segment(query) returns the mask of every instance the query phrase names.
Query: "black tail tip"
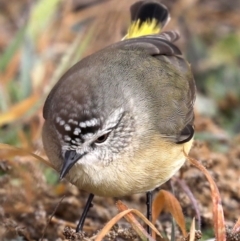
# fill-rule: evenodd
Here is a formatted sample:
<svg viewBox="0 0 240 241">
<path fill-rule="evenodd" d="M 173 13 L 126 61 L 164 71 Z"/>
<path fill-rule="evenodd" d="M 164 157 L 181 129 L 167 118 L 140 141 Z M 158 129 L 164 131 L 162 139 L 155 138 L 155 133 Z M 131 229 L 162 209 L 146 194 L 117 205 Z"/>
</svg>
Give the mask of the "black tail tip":
<svg viewBox="0 0 240 241">
<path fill-rule="evenodd" d="M 161 3 L 159 2 L 161 1 L 153 0 L 150 0 L 146 1 L 139 1 L 133 4 L 130 9 L 131 15 L 131 20 L 134 21 L 140 20 L 140 24 L 142 22 L 144 22 L 150 19 L 155 19 L 159 22 L 158 23 L 162 25 L 162 27 L 165 26 L 168 21 L 170 17 L 169 12 L 166 6 Z"/>
</svg>

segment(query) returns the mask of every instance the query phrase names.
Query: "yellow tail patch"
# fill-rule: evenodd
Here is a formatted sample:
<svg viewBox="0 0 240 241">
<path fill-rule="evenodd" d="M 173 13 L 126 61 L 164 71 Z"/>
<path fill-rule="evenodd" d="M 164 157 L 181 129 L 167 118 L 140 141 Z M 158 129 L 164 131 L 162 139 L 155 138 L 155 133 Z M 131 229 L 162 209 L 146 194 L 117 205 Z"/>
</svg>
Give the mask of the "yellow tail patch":
<svg viewBox="0 0 240 241">
<path fill-rule="evenodd" d="M 153 19 L 149 20 L 140 24 L 140 20 L 139 20 L 132 22 L 132 23 L 129 28 L 127 34 L 124 38 L 125 39 L 140 37 L 146 35 L 156 34 L 160 32 L 161 30 L 160 25 L 156 19 Z"/>
</svg>

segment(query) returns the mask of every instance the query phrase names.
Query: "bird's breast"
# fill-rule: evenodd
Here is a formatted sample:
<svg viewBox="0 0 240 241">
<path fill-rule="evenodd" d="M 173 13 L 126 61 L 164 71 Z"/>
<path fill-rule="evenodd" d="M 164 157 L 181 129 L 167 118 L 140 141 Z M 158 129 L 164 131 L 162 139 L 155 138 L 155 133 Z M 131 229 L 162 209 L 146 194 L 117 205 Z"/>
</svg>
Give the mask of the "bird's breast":
<svg viewBox="0 0 240 241">
<path fill-rule="evenodd" d="M 106 166 L 101 166 L 93 164 L 90 165 L 86 164 L 76 164 L 71 170 L 68 176 L 69 181 L 81 189 L 99 196 L 104 196 L 117 197 L 146 192 L 154 189 L 167 181 L 178 171 L 185 161 L 185 156 L 183 150 L 188 153 L 192 144 L 192 140 L 186 143 L 178 145 L 174 143 L 166 143 L 158 138 L 154 143 L 146 144 L 146 147 L 139 149 L 134 156 L 130 159 L 124 157 L 114 160 Z"/>
</svg>

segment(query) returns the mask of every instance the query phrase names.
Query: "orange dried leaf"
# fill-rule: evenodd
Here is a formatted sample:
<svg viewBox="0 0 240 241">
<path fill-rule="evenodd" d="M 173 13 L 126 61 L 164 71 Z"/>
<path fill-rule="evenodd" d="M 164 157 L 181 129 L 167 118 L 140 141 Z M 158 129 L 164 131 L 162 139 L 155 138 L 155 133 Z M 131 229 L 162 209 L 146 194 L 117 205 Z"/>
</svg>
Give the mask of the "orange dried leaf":
<svg viewBox="0 0 240 241">
<path fill-rule="evenodd" d="M 39 94 L 35 94 L 22 101 L 11 107 L 7 112 L 3 113 L 0 114 L 0 126 L 7 124 L 16 120 L 25 114 L 29 109 L 35 105 L 39 98 Z"/>
<path fill-rule="evenodd" d="M 54 188 L 54 193 L 58 195 L 58 196 L 62 195 L 66 193 L 67 187 L 64 183 L 61 182 L 57 184 Z"/>
<path fill-rule="evenodd" d="M 117 201 L 117 207 L 119 207 L 119 210 L 123 210 L 119 213 L 108 222 L 97 236 L 98 237 L 94 240 L 97 241 L 101 241 L 104 237 L 118 221 L 126 215 L 128 215 L 132 212 L 139 216 L 141 218 L 157 233 L 161 236 L 157 229 L 155 228 L 153 224 L 146 219 L 144 215 L 137 210 L 133 209 L 128 209 L 124 210 L 125 208 L 128 208 L 123 204 L 122 206 L 122 202 Z M 152 237 L 151 237 L 146 233 L 146 237 L 144 233 L 144 235 L 140 235 L 141 238 L 143 238 L 143 240 L 147 240 L 154 241 Z M 141 226 L 141 230 L 143 229 L 144 231 L 145 232 L 146 232 L 141 225 L 139 223 L 139 227 Z M 130 215 L 131 222 L 133 222 L 132 218 Z M 137 220 L 136 223 L 134 220 L 134 224 L 136 224 Z M 129 216 L 128 217 L 129 219 Z"/>
<path fill-rule="evenodd" d="M 148 237 L 148 241 L 150 236 L 149 235 L 136 219 L 132 213 L 130 213 L 124 216 L 124 218 L 132 225 L 133 229 L 137 232 L 140 237 L 143 235 L 145 236 L 143 237 Z M 135 210 L 131 211 L 141 218 L 144 222 L 150 226 L 152 230 L 153 230 L 161 237 L 162 237 L 161 235 L 155 227 L 142 213 L 137 210 Z M 120 201 L 119 200 L 116 204 L 117 207 L 119 211 L 123 211 L 128 210 L 128 208 L 125 204 Z"/>
<path fill-rule="evenodd" d="M 142 226 L 136 219 L 133 214 L 129 213 L 124 216 L 124 217 L 133 227 L 136 232 L 137 232 L 140 237 L 142 237 L 143 234 L 145 238 L 148 235 L 144 228 Z M 120 201 L 117 201 L 116 205 L 119 211 L 121 212 L 129 209 L 128 208 L 128 207 Z"/>
<path fill-rule="evenodd" d="M 134 209 L 130 209 L 126 210 L 118 214 L 109 221 L 100 232 L 97 236 L 98 237 L 94 240 L 97 241 L 101 241 L 104 237 L 111 229 L 118 221 L 128 213 L 129 213 Z"/>
<path fill-rule="evenodd" d="M 210 186 L 211 191 L 211 195 L 213 206 L 213 214 L 214 228 L 216 239 L 216 240 L 221 241 L 225 241 L 226 239 L 225 220 L 224 222 L 223 208 L 221 202 L 221 198 L 216 184 L 209 173 L 203 165 L 202 165 L 196 160 L 192 158 L 190 158 L 184 151 L 184 153 L 186 157 L 191 163 L 193 165 L 196 167 L 204 174 L 208 181 Z"/>
<path fill-rule="evenodd" d="M 184 237 L 188 236 L 187 235 L 186 229 L 184 216 L 182 210 L 182 209 L 178 201 L 171 193 L 164 190 L 161 190 L 157 195 L 153 202 L 153 208 L 152 212 L 153 216 L 153 223 L 154 225 L 158 217 L 163 210 L 164 209 L 169 212 L 170 212 L 172 216 L 173 216 L 180 228 Z"/>
<path fill-rule="evenodd" d="M 54 168 L 52 164 L 47 160 L 35 154 L 28 150 L 21 148 L 16 147 L 6 144 L 0 143 L 0 154 L 1 159 L 7 159 L 13 156 L 23 156 L 30 155 L 34 157 L 38 160 L 53 168 Z"/>
</svg>

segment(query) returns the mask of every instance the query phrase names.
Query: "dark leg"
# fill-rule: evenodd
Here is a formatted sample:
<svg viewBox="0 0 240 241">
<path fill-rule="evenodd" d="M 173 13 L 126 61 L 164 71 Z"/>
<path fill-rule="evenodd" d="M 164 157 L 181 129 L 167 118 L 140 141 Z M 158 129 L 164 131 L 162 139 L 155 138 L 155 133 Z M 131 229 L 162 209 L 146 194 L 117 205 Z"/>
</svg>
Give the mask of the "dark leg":
<svg viewBox="0 0 240 241">
<path fill-rule="evenodd" d="M 152 221 L 152 192 L 150 191 L 146 193 L 146 197 L 147 213 L 147 218 L 151 223 Z M 152 231 L 150 227 L 148 225 L 147 227 L 147 231 L 150 236 L 152 233 Z"/>
<path fill-rule="evenodd" d="M 92 201 L 94 197 L 94 194 L 90 193 L 89 197 L 88 198 L 87 202 L 85 206 L 81 217 L 80 218 L 79 222 L 76 229 L 76 232 L 82 231 L 83 227 L 87 214 L 89 210 L 92 206 Z"/>
</svg>

